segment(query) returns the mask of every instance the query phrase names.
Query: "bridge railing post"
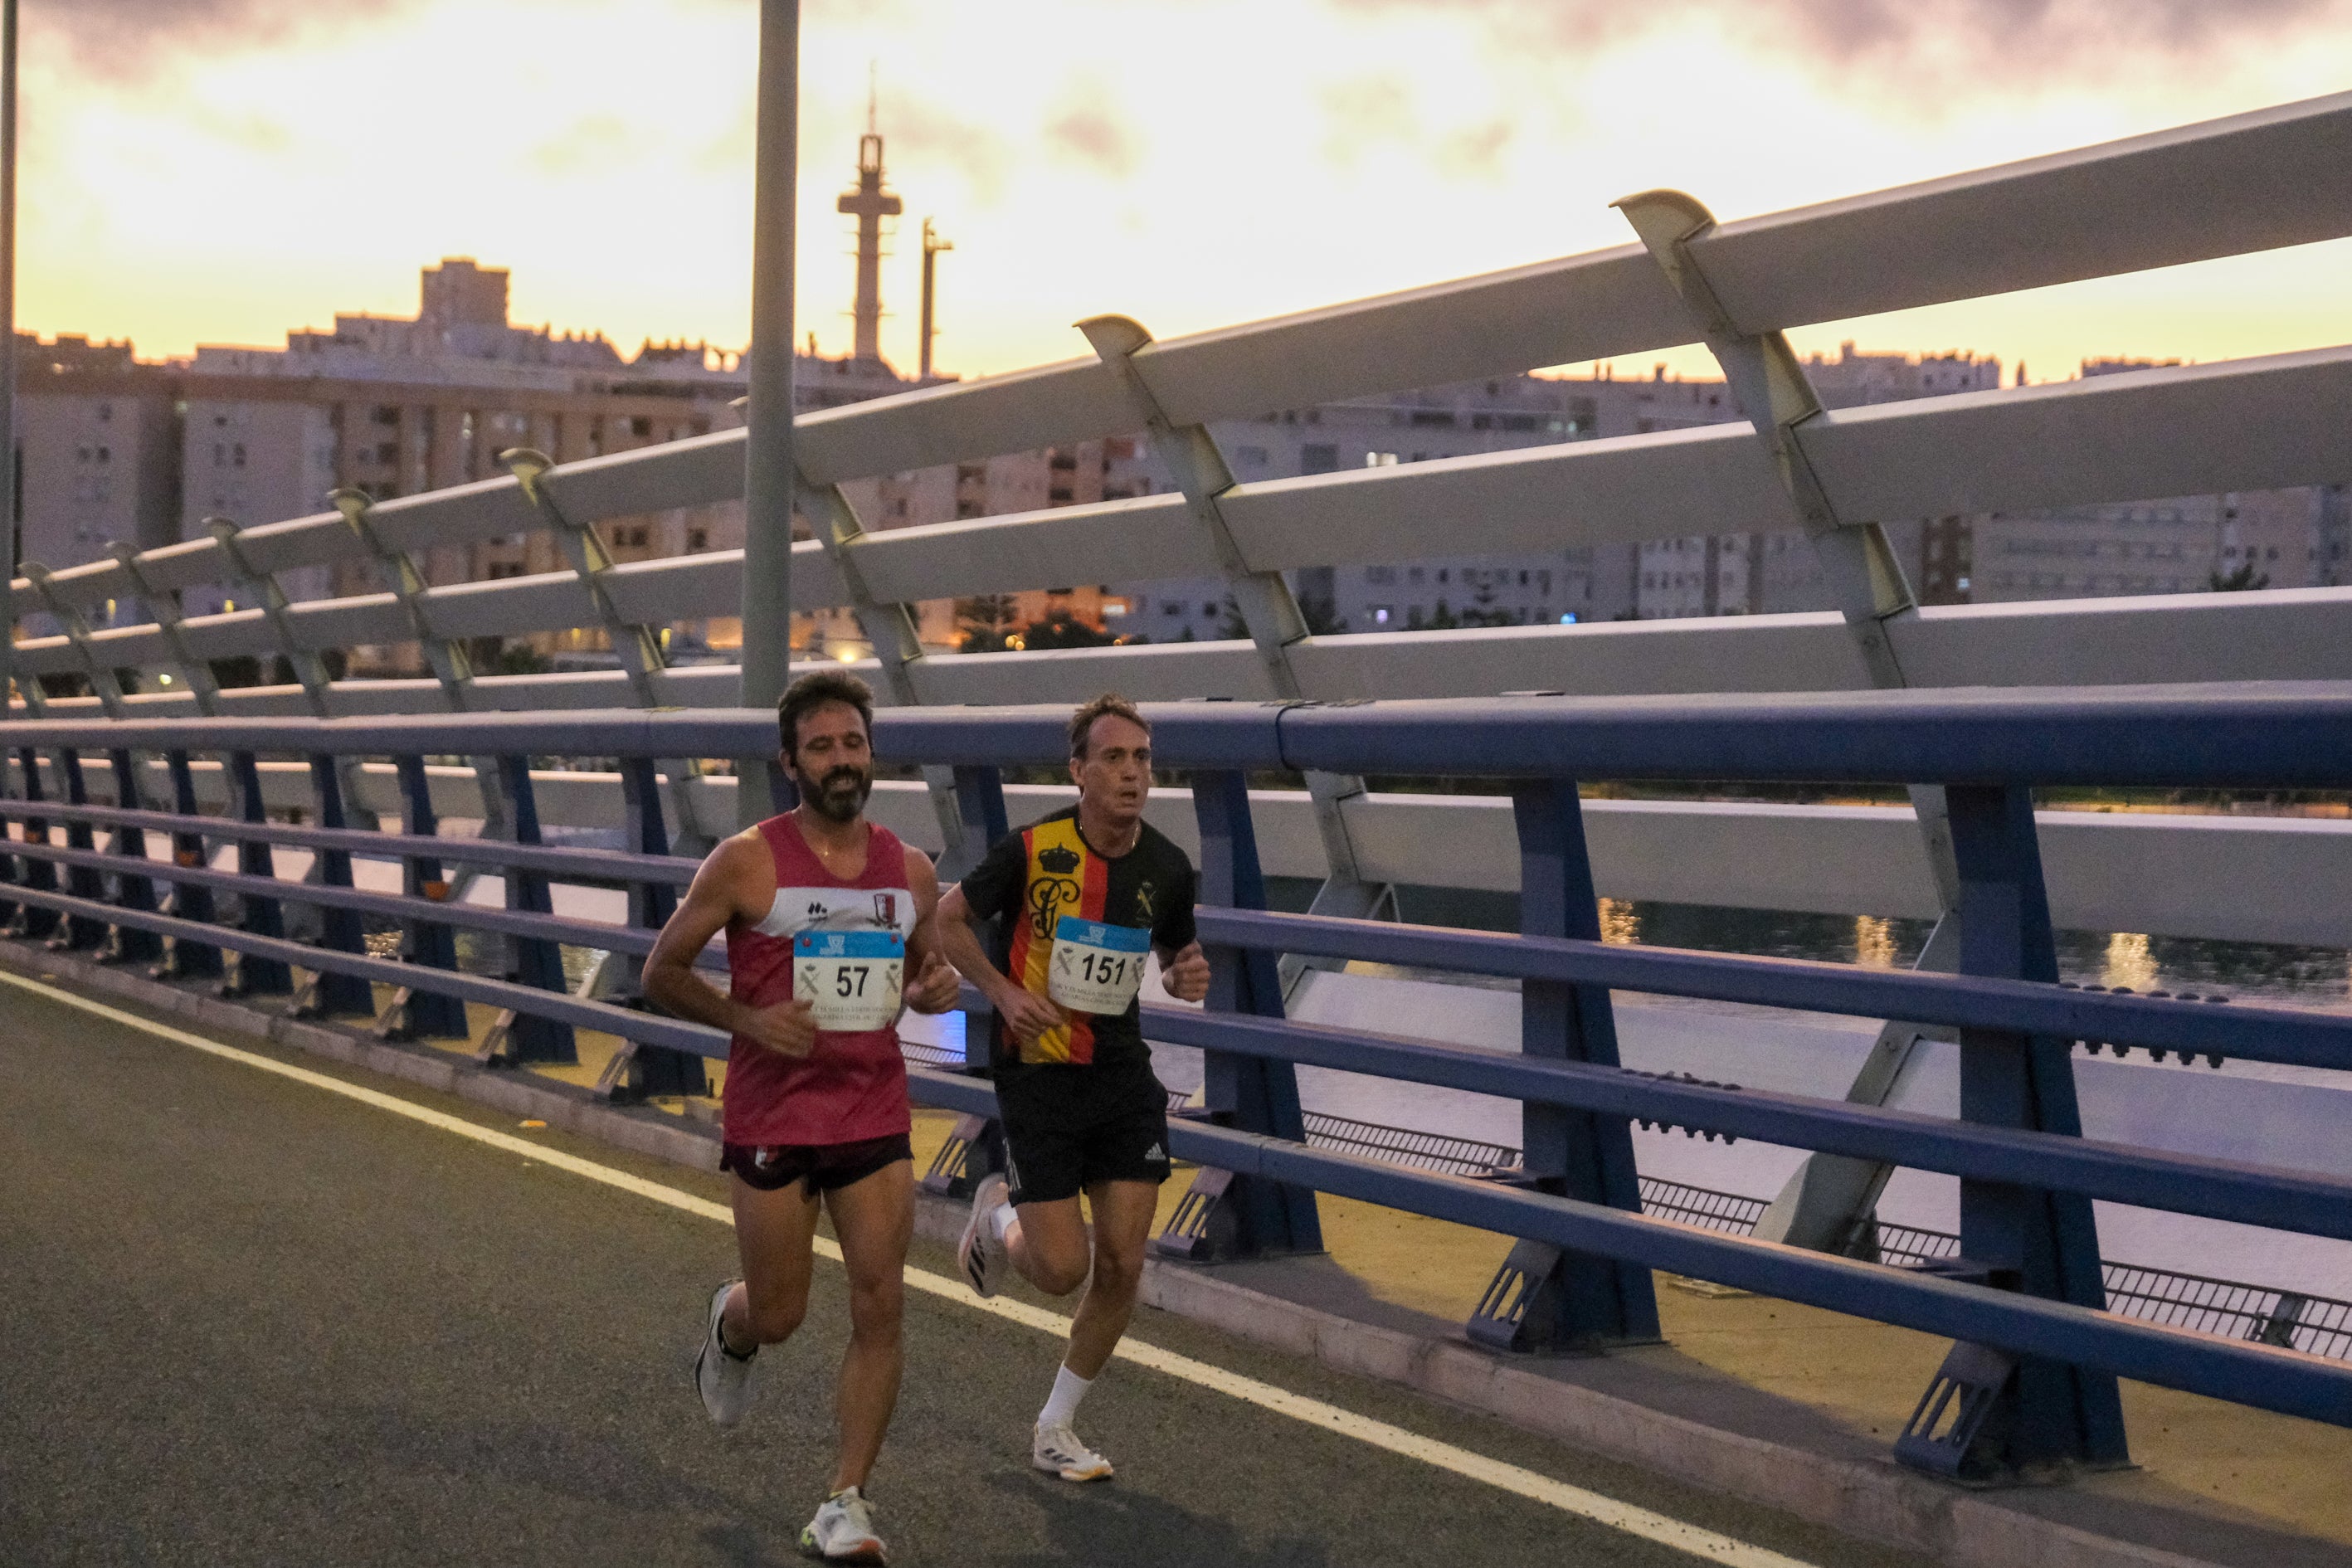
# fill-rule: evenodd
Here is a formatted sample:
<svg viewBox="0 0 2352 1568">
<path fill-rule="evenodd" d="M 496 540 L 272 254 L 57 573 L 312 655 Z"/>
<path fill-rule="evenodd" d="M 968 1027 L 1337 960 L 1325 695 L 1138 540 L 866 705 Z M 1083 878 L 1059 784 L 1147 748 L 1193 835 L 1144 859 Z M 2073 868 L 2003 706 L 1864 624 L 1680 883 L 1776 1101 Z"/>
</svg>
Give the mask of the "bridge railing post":
<svg viewBox="0 0 2352 1568">
<path fill-rule="evenodd" d="M 49 823 L 35 810 L 46 799 L 40 752 L 37 748 L 27 746 L 17 749 L 18 763 L 26 810 L 22 819 L 22 838 L 27 845 L 46 845 L 48 841 Z M 6 930 L 9 936 L 44 940 L 58 928 L 59 917 L 55 910 L 32 902 L 19 902 Z M 19 884 L 30 891 L 58 891 L 59 884 L 54 862 L 28 856 L 21 858 L 22 879 Z"/>
<path fill-rule="evenodd" d="M 288 994 L 292 991 L 291 970 L 281 961 L 239 953 L 221 989 L 225 995 Z M 235 813 L 245 824 L 259 826 L 267 824 L 267 808 L 255 752 L 237 750 L 227 754 L 230 792 Z M 285 934 L 280 900 L 268 895 L 243 891 L 239 896 L 241 910 L 238 929 L 254 935 L 281 939 Z M 273 847 L 266 841 L 246 837 L 237 843 L 238 869 L 241 875 L 275 879 Z"/>
<path fill-rule="evenodd" d="M 153 879 L 149 873 L 145 833 L 142 827 L 128 824 L 116 826 L 111 832 L 111 851 L 124 858 L 124 868 L 116 875 L 116 902 L 127 910 L 152 913 L 157 908 Z M 161 959 L 163 952 L 160 937 L 137 926 L 119 925 L 112 931 L 107 955 L 111 961 L 146 963 Z M 140 805 L 136 761 L 129 748 L 112 748 L 110 756 L 117 807 L 135 810 Z"/>
<path fill-rule="evenodd" d="M 374 1010 L 372 986 L 359 976 L 320 968 L 299 987 L 288 1011 L 296 1016 L 372 1016 Z M 320 826 L 331 831 L 349 827 L 343 792 L 343 765 L 332 753 L 314 753 L 309 761 Z M 320 945 L 328 951 L 355 954 L 366 952 L 362 925 L 358 911 L 328 904 L 318 905 Z M 351 854 L 345 849 L 322 847 L 315 851 L 315 882 L 326 888 L 350 889 L 354 886 Z"/>
<path fill-rule="evenodd" d="M 1323 1248 L 1314 1191 L 1203 1167 L 1153 1246 L 1161 1254 L 1202 1262 L 1275 1253 L 1320 1252 Z M 1196 773 L 1192 784 L 1201 847 L 1200 900 L 1205 906 L 1264 910 L 1265 898 L 1244 776 L 1234 770 Z M 1294 1066 L 1286 1061 L 1212 1050 L 1203 1051 L 1203 1114 L 1223 1126 L 1304 1143 L 1305 1131 Z M 1276 954 L 1221 945 L 1206 949 L 1212 967 L 1208 1010 L 1279 1018 L 1285 1014 Z"/>
<path fill-rule="evenodd" d="M 1000 769 L 989 765 L 956 765 L 949 774 L 959 832 L 937 868 L 942 889 L 961 880 L 1010 829 Z M 921 1181 L 926 1191 L 953 1198 L 969 1198 L 978 1182 L 988 1173 L 1003 1170 L 1004 1157 L 1002 1127 L 997 1119 L 973 1114 L 961 1115 Z M 992 1068 L 995 1014 L 982 1002 L 963 1009 L 965 1071 L 983 1075 Z M 982 941 L 993 951 L 998 932 L 992 921 Z"/>
<path fill-rule="evenodd" d="M 383 1038 L 467 1038 L 470 1031 L 462 1001 L 430 990 L 404 986 L 396 989 L 372 1027 Z M 406 752 L 394 758 L 403 806 L 403 834 L 412 839 L 428 841 L 437 836 L 437 821 L 424 756 Z M 407 963 L 447 970 L 457 969 L 453 932 L 448 924 L 420 916 L 406 921 L 402 955 Z M 425 851 L 407 855 L 404 868 L 404 894 L 425 904 L 447 900 L 453 892 L 437 855 Z"/>
<path fill-rule="evenodd" d="M 571 1026 L 512 1008 L 501 1011 L 475 1056 L 485 1066 L 516 1066 L 532 1062 L 574 1063 L 578 1060 L 576 1041 Z M 495 774 L 516 845 L 535 846 L 543 843 L 528 755 L 499 754 Z M 508 979 L 560 994 L 567 991 L 559 943 L 544 937 L 508 936 Z M 509 911 L 552 915 L 551 890 L 545 872 L 510 865 L 503 868 L 505 905 Z"/>
<path fill-rule="evenodd" d="M 103 946 L 108 942 L 111 928 L 97 918 L 75 914 L 66 917 L 62 934 L 52 937 L 48 945 L 62 952 Z M 75 806 L 89 805 L 86 776 L 78 747 L 65 746 L 58 749 L 57 755 L 67 804 Z M 67 868 L 64 889 L 69 895 L 97 902 L 106 901 L 104 876 L 95 866 L 77 865 Z M 64 826 L 68 848 L 95 854 L 95 835 L 87 819 L 68 816 Z"/>
<path fill-rule="evenodd" d="M 1896 1458 L 1910 1466 L 1965 1479 L 2000 1479 L 2065 1465 L 2121 1466 L 2129 1460 L 2116 1379 L 2078 1366 L 1956 1343 L 1896 1444 Z M 2029 786 L 1952 785 L 1947 791 L 1958 882 L 1961 973 L 2056 984 L 2056 955 Z M 2106 1306 L 2093 1204 L 2081 1194 L 1965 1178 L 1960 1183 L 1961 1255 L 1938 1271 L 1988 1285 L 2102 1310 Z M 2069 1041 L 2000 1030 L 1964 1028 L 1960 1030 L 1960 1117 L 1967 1122 L 2080 1137 L 2081 1126 Z M 1955 1401 L 1960 1414 L 1945 1427 L 1938 1419 Z"/>
<path fill-rule="evenodd" d="M 625 1039 L 600 1074 L 595 1091 L 605 1100 L 631 1104 L 653 1096 L 706 1095 L 710 1088 L 703 1058 L 691 1053 Z M 660 764 L 648 756 L 619 759 L 629 851 L 639 855 L 667 856 L 671 852 L 660 791 Z M 641 959 L 612 951 L 583 985 L 583 994 L 643 1009 Z M 639 930 L 660 930 L 676 908 L 676 893 L 669 883 L 648 879 L 632 884 L 628 893 L 629 923 Z M 685 773 L 682 763 L 673 766 L 673 785 L 683 798 Z"/>
<path fill-rule="evenodd" d="M 220 949 L 177 936 L 164 938 L 164 954 L 152 972 L 158 977 L 217 979 L 226 972 Z M 184 818 L 196 818 L 199 810 L 189 752 L 184 749 L 173 749 L 164 753 L 174 813 Z M 173 917 L 199 924 L 212 925 L 217 917 L 210 888 L 170 879 L 173 886 L 170 912 Z M 173 833 L 172 865 L 178 868 L 205 868 L 209 863 L 208 845 L 202 832 L 183 828 Z"/>
<path fill-rule="evenodd" d="M 1471 1341 L 1495 1349 L 1530 1352 L 1654 1342 L 1660 1337 L 1654 1283 L 1647 1268 L 1599 1256 L 1571 1253 L 1547 1243 L 1521 1239 L 1491 1281 L 1465 1331 Z M 1569 779 L 1530 781 L 1514 790 L 1513 805 L 1521 864 L 1521 931 L 1524 935 L 1600 941 L 1601 930 L 1577 784 Z M 1523 1109 L 1523 1168 L 1514 1180 L 1535 1190 L 1636 1213 L 1642 1208 L 1630 1127 L 1626 1119 L 1551 1106 L 1526 1105 Z M 1521 985 L 1522 1052 L 1530 1057 L 1614 1067 L 1619 1061 L 1612 1006 L 1607 987 L 1529 979 Z"/>
<path fill-rule="evenodd" d="M 5 889 L 22 884 L 28 859 L 13 852 L 10 827 L 21 819 L 13 804 L 23 798 L 16 793 L 14 771 L 5 750 L 0 750 L 0 795 L 12 804 L 5 816 L 0 816 L 0 932 L 16 924 L 23 907 L 17 900 L 5 897 Z M 0 674 L 0 702 L 5 702 L 7 682 L 5 677 Z"/>
</svg>

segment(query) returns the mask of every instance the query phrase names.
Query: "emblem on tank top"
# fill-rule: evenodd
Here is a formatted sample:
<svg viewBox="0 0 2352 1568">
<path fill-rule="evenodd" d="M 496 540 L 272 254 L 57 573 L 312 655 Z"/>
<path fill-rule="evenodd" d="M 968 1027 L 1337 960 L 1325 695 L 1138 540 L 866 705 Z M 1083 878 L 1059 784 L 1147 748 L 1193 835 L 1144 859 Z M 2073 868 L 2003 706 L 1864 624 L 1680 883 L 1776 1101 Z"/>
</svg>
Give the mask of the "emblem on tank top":
<svg viewBox="0 0 2352 1568">
<path fill-rule="evenodd" d="M 1039 938 L 1051 938 L 1062 907 L 1077 903 L 1082 893 L 1078 883 L 1070 874 L 1076 871 L 1082 864 L 1081 856 L 1066 846 L 1053 846 L 1037 852 L 1037 868 L 1045 874 L 1035 878 L 1029 888 L 1028 900 L 1032 913 L 1033 930 Z"/>
</svg>

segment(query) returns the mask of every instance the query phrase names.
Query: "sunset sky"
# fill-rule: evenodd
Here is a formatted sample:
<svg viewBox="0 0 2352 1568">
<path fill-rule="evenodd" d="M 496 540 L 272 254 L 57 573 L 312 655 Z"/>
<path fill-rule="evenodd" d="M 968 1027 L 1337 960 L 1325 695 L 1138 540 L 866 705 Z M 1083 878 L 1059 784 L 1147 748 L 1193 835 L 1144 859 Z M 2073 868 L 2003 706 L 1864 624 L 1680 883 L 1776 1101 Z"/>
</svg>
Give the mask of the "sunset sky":
<svg viewBox="0 0 2352 1568">
<path fill-rule="evenodd" d="M 2352 78 L 2352 0 L 806 0 L 803 22 L 799 321 L 832 353 L 848 342 L 849 225 L 832 206 L 851 174 L 874 61 L 891 179 L 908 212 L 885 274 L 885 353 L 913 367 L 919 221 L 929 214 L 957 247 L 941 263 L 940 363 L 970 375 L 1085 353 L 1071 321 L 1111 310 L 1168 335 L 1624 242 L 1612 197 L 1663 184 L 1690 190 L 1727 219 L 2341 89 Z M 341 310 L 414 314 L 417 268 L 449 254 L 512 268 L 516 320 L 606 331 L 629 353 L 648 335 L 740 346 L 747 334 L 754 4 L 740 0 L 25 0 L 20 325 L 133 339 L 142 358 L 185 354 L 196 342 L 271 344 Z M 2352 341 L 2352 242 L 1799 331 L 1800 348 L 1972 349 L 2056 379 L 2085 356 L 2232 357 Z M 1695 372 L 1702 353 L 1643 355 Z"/>
</svg>

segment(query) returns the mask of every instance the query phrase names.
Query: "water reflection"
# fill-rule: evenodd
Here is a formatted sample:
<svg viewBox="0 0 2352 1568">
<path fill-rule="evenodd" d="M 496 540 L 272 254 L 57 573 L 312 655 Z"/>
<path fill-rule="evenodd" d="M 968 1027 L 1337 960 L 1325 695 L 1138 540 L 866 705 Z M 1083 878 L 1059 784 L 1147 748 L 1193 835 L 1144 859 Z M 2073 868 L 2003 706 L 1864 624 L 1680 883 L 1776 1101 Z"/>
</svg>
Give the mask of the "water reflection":
<svg viewBox="0 0 2352 1568">
<path fill-rule="evenodd" d="M 1601 940 L 1606 943 L 1623 945 L 1639 944 L 1643 940 L 1642 922 L 1631 901 L 1601 897 L 1597 900 Z"/>
<path fill-rule="evenodd" d="M 2352 957 L 2344 949 L 2213 941 L 2147 934 L 2061 931 L 2056 942 L 2060 977 L 2080 984 L 2210 993 L 2335 1011 L 2352 1011 Z M 1627 907 L 1644 941 L 1654 944 L 1855 963 L 1870 967 L 1906 968 L 1915 963 L 1933 925 L 1924 921 L 1732 910 L 1685 905 L 1634 903 Z"/>
<path fill-rule="evenodd" d="M 2111 988 L 2121 987 L 2140 991 L 2156 988 L 2158 970 L 2151 952 L 2149 937 L 2146 934 L 2117 932 L 2109 936 L 2105 959 L 2102 982 Z"/>
<path fill-rule="evenodd" d="M 2140 933 L 2060 931 L 2056 942 L 2061 977 L 2082 984 L 2210 993 L 2328 1010 L 2352 1011 L 2352 956 L 2345 949 L 2211 941 Z M 1911 919 L 1759 910 L 1603 899 L 1599 906 L 1604 941 L 1845 963 L 1876 968 L 1908 968 L 1916 962 L 1933 923 Z M 1415 888 L 1405 918 L 1419 922 L 1490 930 L 1516 929 L 1516 901 L 1506 897 Z"/>
</svg>

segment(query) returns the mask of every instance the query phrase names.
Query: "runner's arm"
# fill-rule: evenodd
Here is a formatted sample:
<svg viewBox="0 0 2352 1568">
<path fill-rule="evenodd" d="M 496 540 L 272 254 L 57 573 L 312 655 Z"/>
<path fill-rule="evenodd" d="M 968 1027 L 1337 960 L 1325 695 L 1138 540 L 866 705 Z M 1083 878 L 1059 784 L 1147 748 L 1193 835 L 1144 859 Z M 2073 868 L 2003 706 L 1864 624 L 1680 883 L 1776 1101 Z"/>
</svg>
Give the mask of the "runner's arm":
<svg viewBox="0 0 2352 1568">
<path fill-rule="evenodd" d="M 805 1056 L 814 1045 L 814 1026 L 806 1003 L 794 1000 L 762 1007 L 749 1006 L 719 992 L 694 972 L 694 962 L 709 942 L 737 916 L 764 916 L 765 910 L 754 910 L 757 888 L 765 882 L 767 847 L 756 838 L 739 837 L 724 841 L 702 864 L 680 905 L 666 923 L 643 967 L 642 984 L 646 995 L 672 1015 L 744 1037 L 792 1056 Z"/>
<path fill-rule="evenodd" d="M 1015 984 L 990 960 L 974 924 L 976 918 L 960 885 L 948 889 L 940 898 L 936 919 L 940 944 L 949 962 L 978 987 L 1016 1037 L 1026 1042 L 1066 1021 L 1061 1007 Z"/>
<path fill-rule="evenodd" d="M 1211 978 L 1210 966 L 1198 939 L 1194 911 L 1198 883 L 1197 876 L 1187 864 L 1181 896 L 1168 908 L 1153 931 L 1153 944 L 1161 967 L 1160 984 L 1168 994 L 1182 1001 L 1196 1003 L 1206 1000 Z"/>
<path fill-rule="evenodd" d="M 1196 939 L 1179 950 L 1159 949 L 1162 987 L 1171 995 L 1187 1002 L 1202 1002 L 1207 995 L 1212 971 L 1200 942 Z"/>
</svg>

